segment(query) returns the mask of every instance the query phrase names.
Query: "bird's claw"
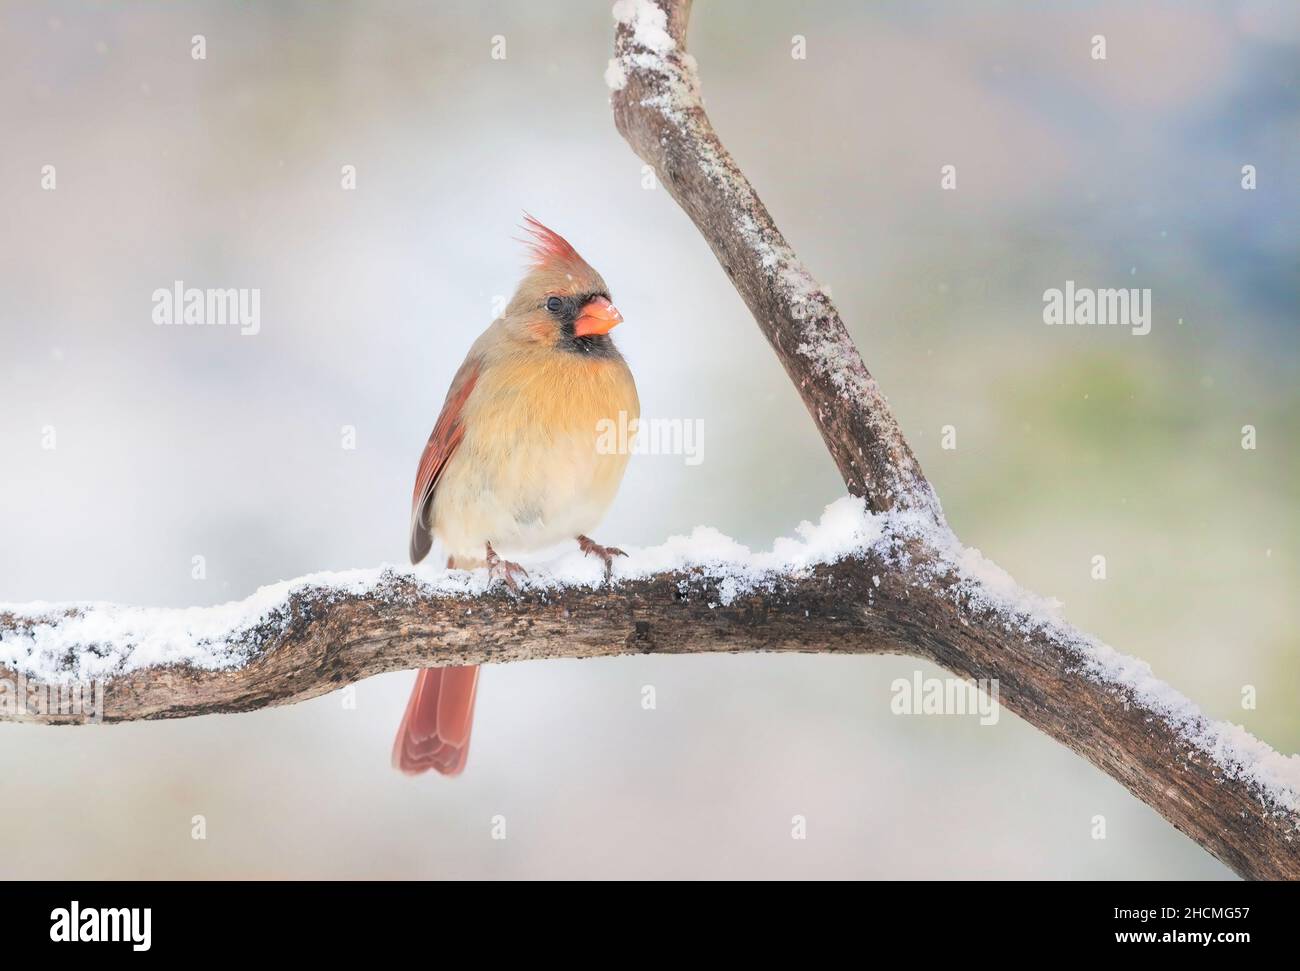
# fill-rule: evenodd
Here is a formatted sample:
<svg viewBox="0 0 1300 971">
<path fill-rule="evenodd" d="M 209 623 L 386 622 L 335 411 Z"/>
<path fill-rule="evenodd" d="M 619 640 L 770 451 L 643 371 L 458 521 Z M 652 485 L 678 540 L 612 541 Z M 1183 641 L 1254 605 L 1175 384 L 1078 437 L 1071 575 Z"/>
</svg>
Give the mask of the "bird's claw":
<svg viewBox="0 0 1300 971">
<path fill-rule="evenodd" d="M 603 562 L 606 583 L 612 579 L 612 564 L 615 557 L 621 556 L 626 557 L 626 552 L 619 548 L 602 546 L 584 535 L 579 535 L 577 539 L 580 549 L 585 555 L 591 555 L 599 557 Z"/>
<path fill-rule="evenodd" d="M 502 579 L 512 593 L 519 593 L 519 579 L 528 579 L 528 573 L 522 566 L 517 563 L 503 559 L 487 544 L 486 560 L 488 569 L 489 582 L 495 579 Z"/>
</svg>

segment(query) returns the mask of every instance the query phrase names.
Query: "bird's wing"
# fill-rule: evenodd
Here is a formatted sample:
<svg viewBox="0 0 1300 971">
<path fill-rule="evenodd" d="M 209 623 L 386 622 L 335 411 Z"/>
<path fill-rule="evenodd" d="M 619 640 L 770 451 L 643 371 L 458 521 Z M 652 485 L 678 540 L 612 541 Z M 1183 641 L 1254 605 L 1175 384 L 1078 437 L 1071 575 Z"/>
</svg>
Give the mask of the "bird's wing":
<svg viewBox="0 0 1300 971">
<path fill-rule="evenodd" d="M 467 359 L 456 374 L 439 417 L 422 454 L 413 493 L 410 532 L 410 557 L 412 563 L 419 563 L 428 553 L 432 545 L 430 514 L 433 496 L 441 474 L 464 436 L 463 415 L 465 404 L 476 383 L 480 368 L 477 359 Z"/>
</svg>

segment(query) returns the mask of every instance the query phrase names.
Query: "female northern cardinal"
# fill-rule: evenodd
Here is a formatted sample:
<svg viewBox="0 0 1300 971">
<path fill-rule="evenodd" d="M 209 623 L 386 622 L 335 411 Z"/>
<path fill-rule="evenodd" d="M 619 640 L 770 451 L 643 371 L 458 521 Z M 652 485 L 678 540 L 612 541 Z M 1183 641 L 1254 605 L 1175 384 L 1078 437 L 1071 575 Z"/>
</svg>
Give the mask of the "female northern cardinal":
<svg viewBox="0 0 1300 971">
<path fill-rule="evenodd" d="M 448 567 L 471 569 L 484 565 L 514 591 L 525 570 L 499 557 L 493 545 L 509 550 L 539 549 L 575 537 L 582 552 L 602 558 L 607 579 L 620 549 L 598 545 L 587 537 L 614 498 L 627 464 L 628 454 L 597 450 L 598 422 L 625 414 L 629 420 L 639 418 L 639 402 L 632 374 L 607 333 L 622 320 L 600 275 L 558 234 L 526 215 L 532 265 L 504 312 L 473 344 L 453 381 L 420 461 L 411 511 L 410 557 L 417 564 L 429 553 L 435 535 L 448 551 Z M 393 762 L 403 772 L 420 773 L 432 767 L 444 775 L 458 775 L 466 763 L 478 674 L 478 666 L 425 669 L 419 673 L 394 745 Z"/>
</svg>

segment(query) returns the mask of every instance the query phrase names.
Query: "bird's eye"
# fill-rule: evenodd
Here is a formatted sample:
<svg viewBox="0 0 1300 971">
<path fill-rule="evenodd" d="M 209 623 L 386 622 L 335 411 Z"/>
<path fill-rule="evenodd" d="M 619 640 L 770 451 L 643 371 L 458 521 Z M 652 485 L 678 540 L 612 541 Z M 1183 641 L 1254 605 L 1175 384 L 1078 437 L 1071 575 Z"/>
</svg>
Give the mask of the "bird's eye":
<svg viewBox="0 0 1300 971">
<path fill-rule="evenodd" d="M 563 305 L 562 299 L 556 296 L 550 296 L 546 302 L 546 308 L 553 313 L 558 313 L 561 309 Z"/>
</svg>

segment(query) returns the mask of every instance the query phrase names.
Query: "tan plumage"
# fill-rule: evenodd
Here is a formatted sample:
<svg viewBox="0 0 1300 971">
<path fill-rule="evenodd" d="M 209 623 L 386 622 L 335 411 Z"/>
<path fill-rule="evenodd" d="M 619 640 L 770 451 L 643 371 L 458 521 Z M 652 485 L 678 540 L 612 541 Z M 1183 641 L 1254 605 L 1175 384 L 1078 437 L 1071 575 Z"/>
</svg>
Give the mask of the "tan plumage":
<svg viewBox="0 0 1300 971">
<path fill-rule="evenodd" d="M 504 312 L 474 343 L 455 377 L 420 464 L 412 503 L 411 558 L 418 563 L 438 538 L 455 566 L 472 567 L 493 560 L 494 552 L 529 551 L 570 539 L 609 561 L 610 552 L 586 539 L 613 501 L 627 464 L 627 453 L 602 454 L 598 446 L 602 420 L 629 422 L 639 417 L 639 403 L 633 376 L 606 332 L 622 319 L 610 303 L 604 280 L 560 237 L 528 217 L 535 262 Z M 478 677 L 445 668 L 440 678 L 421 672 L 394 749 L 394 762 L 405 771 L 418 772 L 431 767 L 450 775 L 463 769 Z M 514 582 L 507 562 L 504 579 Z M 454 726 L 445 715 L 456 711 Z"/>
<path fill-rule="evenodd" d="M 500 551 L 537 549 L 593 531 L 613 500 L 627 464 L 627 454 L 600 454 L 596 447 L 600 419 L 618 420 L 620 410 L 633 419 L 640 413 L 634 381 L 622 358 L 592 359 L 559 352 L 530 341 L 513 341 L 493 332 L 505 322 L 497 322 L 476 345 L 479 376 L 461 411 L 465 436 L 445 467 L 432 500 L 431 530 L 453 557 L 479 557 L 489 541 Z"/>
</svg>

